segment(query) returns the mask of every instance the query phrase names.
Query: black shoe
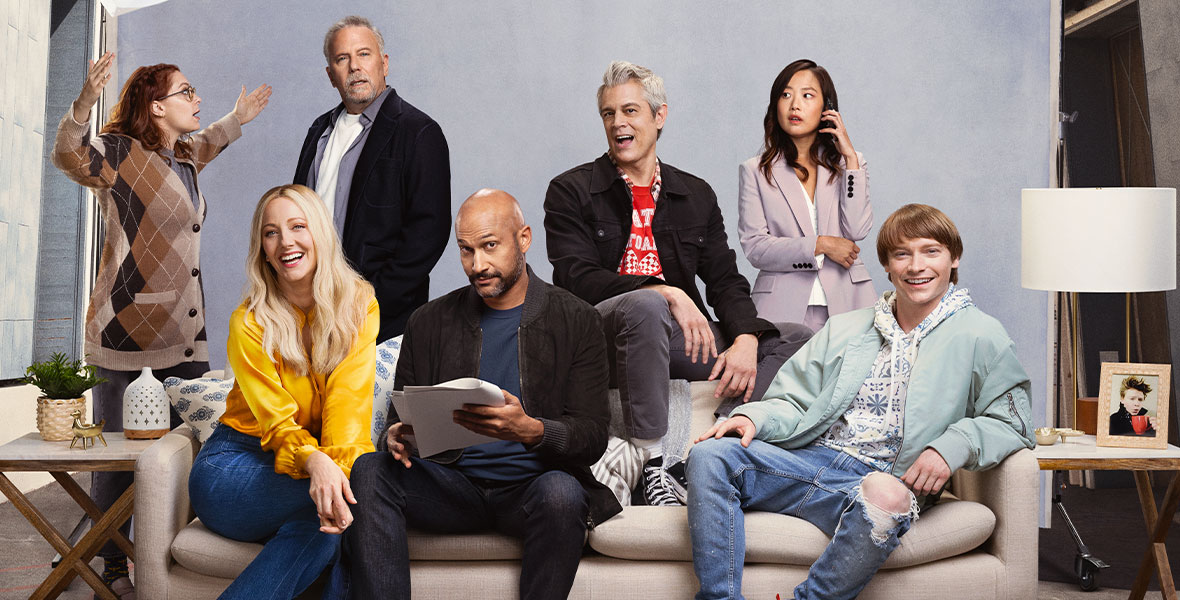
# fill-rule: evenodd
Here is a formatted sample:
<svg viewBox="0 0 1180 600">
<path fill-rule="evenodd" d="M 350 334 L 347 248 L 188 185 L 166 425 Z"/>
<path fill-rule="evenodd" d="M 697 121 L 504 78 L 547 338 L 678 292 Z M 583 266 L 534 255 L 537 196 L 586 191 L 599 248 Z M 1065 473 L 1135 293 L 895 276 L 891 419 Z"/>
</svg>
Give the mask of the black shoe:
<svg viewBox="0 0 1180 600">
<path fill-rule="evenodd" d="M 682 504 L 678 499 L 673 490 L 672 479 L 664 470 L 661 457 L 650 459 L 644 466 L 640 486 L 645 504 L 651 506 L 678 506 Z"/>
<path fill-rule="evenodd" d="M 686 475 L 686 466 L 684 461 L 679 461 L 674 464 L 664 469 L 670 484 L 673 493 L 680 504 L 687 505 L 687 491 L 688 483 Z"/>
</svg>

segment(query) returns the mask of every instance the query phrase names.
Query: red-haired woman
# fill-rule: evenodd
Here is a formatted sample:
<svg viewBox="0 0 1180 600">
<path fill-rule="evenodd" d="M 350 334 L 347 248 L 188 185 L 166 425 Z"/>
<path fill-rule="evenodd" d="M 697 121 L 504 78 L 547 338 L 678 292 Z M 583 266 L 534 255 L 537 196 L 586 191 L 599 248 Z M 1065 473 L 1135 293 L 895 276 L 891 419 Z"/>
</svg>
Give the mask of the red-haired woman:
<svg viewBox="0 0 1180 600">
<path fill-rule="evenodd" d="M 244 86 L 231 113 L 200 132 L 200 96 L 175 65 L 161 64 L 137 68 L 127 80 L 109 119 L 97 137 L 90 137 L 91 109 L 111 75 L 114 54 L 109 52 L 91 64 L 82 90 L 60 123 L 52 156 L 54 164 L 73 180 L 95 191 L 106 230 L 101 259 L 85 322 L 85 355 L 107 381 L 93 389 L 94 420 L 106 419 L 105 430 L 122 430 L 122 396 L 126 387 L 143 367 L 151 367 L 159 380 L 171 376 L 193 379 L 209 369 L 199 264 L 200 231 L 207 208 L 197 183 L 197 174 L 230 143 L 241 136 L 241 126 L 256 117 L 267 104 L 272 88 L 264 84 L 247 95 Z M 134 598 L 134 590 L 127 576 L 126 556 L 111 542 L 100 551 L 106 562 L 103 578 L 122 599 Z M 95 473 L 91 493 L 99 507 L 107 509 L 131 483 L 131 473 Z M 180 423 L 173 414 L 174 422 L 161 424 L 161 429 Z"/>
</svg>

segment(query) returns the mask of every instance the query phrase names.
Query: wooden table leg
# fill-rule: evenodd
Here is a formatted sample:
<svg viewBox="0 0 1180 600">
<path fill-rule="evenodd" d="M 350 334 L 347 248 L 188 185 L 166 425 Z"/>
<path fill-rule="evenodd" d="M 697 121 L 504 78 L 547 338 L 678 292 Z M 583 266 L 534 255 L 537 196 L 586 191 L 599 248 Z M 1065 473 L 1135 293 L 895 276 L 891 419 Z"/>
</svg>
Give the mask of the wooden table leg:
<svg viewBox="0 0 1180 600">
<path fill-rule="evenodd" d="M 75 574 L 81 575 L 104 600 L 117 600 L 116 596 L 99 578 L 97 587 L 93 584 L 87 574 L 97 577 L 87 564 L 109 537 L 110 530 L 118 527 L 130 517 L 134 507 L 134 482 L 116 501 L 110 508 L 63 558 L 58 568 L 54 569 L 46 579 L 29 598 L 35 600 L 54 598 L 69 584 Z M 80 570 L 74 565 L 83 565 Z"/>
<path fill-rule="evenodd" d="M 103 512 L 68 473 L 55 471 L 50 473 L 91 519 L 92 523 L 96 523 L 101 519 Z M 117 527 L 111 533 L 111 538 L 130 560 L 134 563 L 134 547 L 128 538 Z"/>
<path fill-rule="evenodd" d="M 1146 471 L 1133 471 L 1132 473 L 1135 483 L 1144 517 L 1147 535 L 1151 536 L 1154 525 L 1158 518 L 1158 515 L 1150 473 Z"/>
<path fill-rule="evenodd" d="M 1145 552 L 1131 590 L 1130 599 L 1141 600 L 1146 592 L 1153 570 L 1158 576 L 1163 597 L 1168 600 L 1177 600 L 1177 595 L 1170 564 L 1164 543 L 1174 515 L 1180 503 L 1180 473 L 1174 473 L 1166 492 L 1162 505 L 1154 521 L 1148 524 L 1151 530 L 1148 548 Z M 1143 502 L 1145 516 L 1149 514 L 1149 505 Z M 1152 497 L 1150 512 L 1155 512 L 1154 499 Z M 1138 485 L 1141 472 L 1136 472 L 1136 480 Z"/>
<path fill-rule="evenodd" d="M 102 597 L 102 590 L 111 595 L 110 599 L 117 600 L 99 576 L 84 562 L 73 556 L 68 541 L 48 520 L 3 473 L 0 473 L 0 489 L 26 519 L 50 544 L 55 550 L 63 555 L 62 563 L 50 573 L 50 577 L 59 572 L 77 572 Z M 30 598 L 55 598 L 61 591 L 49 596 L 49 589 L 39 597 L 40 587 Z M 44 582 L 41 587 L 45 587 Z"/>
</svg>

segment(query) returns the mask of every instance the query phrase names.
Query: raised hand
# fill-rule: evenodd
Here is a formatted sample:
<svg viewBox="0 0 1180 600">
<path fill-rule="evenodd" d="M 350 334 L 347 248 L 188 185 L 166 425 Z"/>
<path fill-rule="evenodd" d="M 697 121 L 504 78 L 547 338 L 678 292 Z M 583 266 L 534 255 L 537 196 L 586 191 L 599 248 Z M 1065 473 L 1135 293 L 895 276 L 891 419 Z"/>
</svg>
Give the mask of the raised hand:
<svg viewBox="0 0 1180 600">
<path fill-rule="evenodd" d="M 822 133 L 829 133 L 833 135 L 837 149 L 845 159 L 845 165 L 848 170 L 855 170 L 860 168 L 859 160 L 848 135 L 839 112 L 830 109 L 822 112 L 821 116 L 823 120 L 832 124 L 831 127 L 818 129 Z"/>
<path fill-rule="evenodd" d="M 240 124 L 244 125 L 254 119 L 267 105 L 273 88 L 268 84 L 263 84 L 247 95 L 245 86 L 243 85 L 239 96 L 235 104 L 234 112 L 238 119 Z"/>
<path fill-rule="evenodd" d="M 78 122 L 84 122 L 88 120 L 91 108 L 100 97 L 103 89 L 110 79 L 114 56 L 114 52 L 107 52 L 96 61 L 88 61 L 88 72 L 82 88 L 73 106 L 74 119 Z"/>
</svg>

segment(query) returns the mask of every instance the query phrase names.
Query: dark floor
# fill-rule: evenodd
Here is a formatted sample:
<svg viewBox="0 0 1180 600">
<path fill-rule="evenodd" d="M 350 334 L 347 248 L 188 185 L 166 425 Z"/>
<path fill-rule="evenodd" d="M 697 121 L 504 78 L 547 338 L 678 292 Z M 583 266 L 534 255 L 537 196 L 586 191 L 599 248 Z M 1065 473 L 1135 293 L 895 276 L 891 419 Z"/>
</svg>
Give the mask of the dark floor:
<svg viewBox="0 0 1180 600">
<path fill-rule="evenodd" d="M 1132 585 L 1147 543 L 1148 535 L 1136 489 L 1132 487 L 1090 489 L 1070 486 L 1063 491 L 1062 498 L 1065 507 L 1091 554 L 1109 563 L 1110 567 L 1101 571 L 1098 577 L 1099 584 L 1104 587 L 1129 589 Z M 1039 576 L 1042 581 L 1075 583 L 1074 562 L 1079 550 L 1055 508 L 1051 529 L 1042 529 L 1039 538 Z M 1165 545 L 1174 565 L 1180 565 L 1180 524 L 1171 526 Z M 1134 485 L 1128 473 L 1101 474 L 1109 485 Z M 1158 507 L 1161 503 L 1166 487 L 1162 484 L 1153 486 Z M 1149 590 L 1159 590 L 1158 580 L 1153 577 Z"/>
</svg>

